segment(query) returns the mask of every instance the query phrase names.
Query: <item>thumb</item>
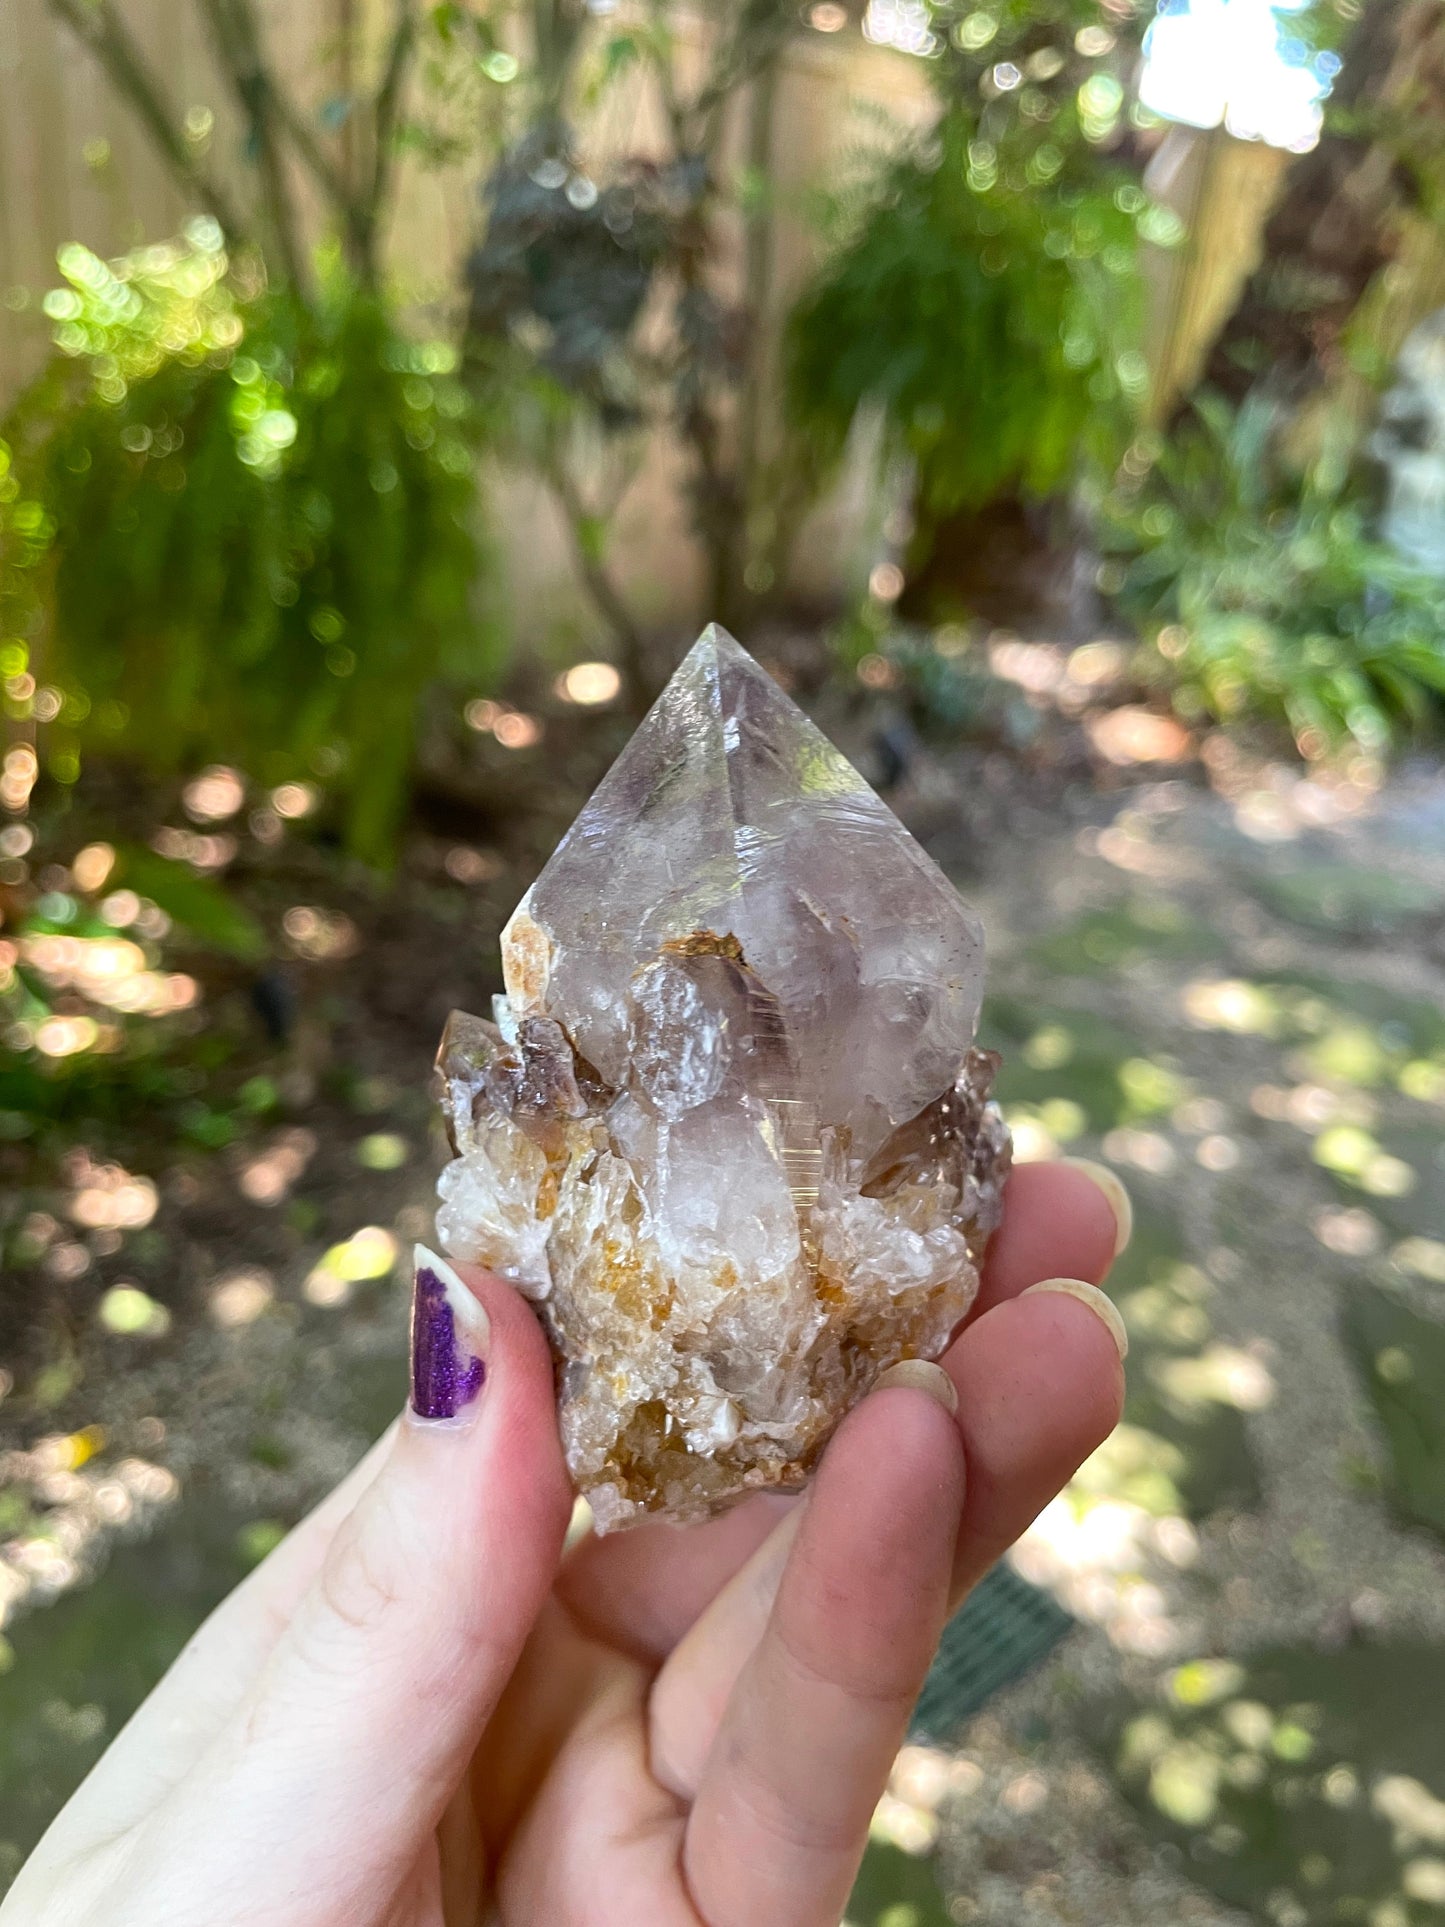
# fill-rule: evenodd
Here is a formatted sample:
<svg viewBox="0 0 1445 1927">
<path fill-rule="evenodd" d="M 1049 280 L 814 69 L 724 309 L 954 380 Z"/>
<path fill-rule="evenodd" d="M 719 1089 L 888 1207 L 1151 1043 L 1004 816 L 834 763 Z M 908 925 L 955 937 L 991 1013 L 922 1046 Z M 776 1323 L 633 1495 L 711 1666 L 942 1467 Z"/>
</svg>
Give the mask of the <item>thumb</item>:
<svg viewBox="0 0 1445 1927">
<path fill-rule="evenodd" d="M 325 1894 L 324 1919 L 370 1919 L 377 1898 L 405 1878 L 461 1777 L 553 1581 L 569 1515 L 570 1493 L 557 1437 L 552 1371 L 544 1338 L 529 1307 L 501 1280 L 468 1267 L 466 1276 L 418 1246 L 414 1292 L 411 1400 L 388 1457 L 332 1540 L 323 1563 L 231 1723 L 168 1805 L 154 1874 L 174 1875 L 177 1842 L 204 1838 L 211 1893 L 207 1921 L 231 1918 L 215 1892 L 218 1853 L 236 1880 L 237 1917 L 279 1923 L 316 1920 L 315 1902 Z"/>
</svg>

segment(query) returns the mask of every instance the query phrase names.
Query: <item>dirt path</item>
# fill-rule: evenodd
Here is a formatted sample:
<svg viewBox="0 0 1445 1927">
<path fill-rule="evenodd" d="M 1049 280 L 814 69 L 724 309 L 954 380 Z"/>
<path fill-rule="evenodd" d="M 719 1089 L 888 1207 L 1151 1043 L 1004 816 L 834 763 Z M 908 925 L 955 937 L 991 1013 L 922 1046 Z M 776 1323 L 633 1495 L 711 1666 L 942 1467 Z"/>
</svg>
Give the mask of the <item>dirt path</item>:
<svg viewBox="0 0 1445 1927">
<path fill-rule="evenodd" d="M 1240 768 L 1222 796 L 1174 782 L 1040 799 L 1004 781 L 990 810 L 1010 834 L 983 842 L 980 758 L 918 762 L 896 797 L 984 913 L 995 956 L 987 1033 L 1008 1054 L 1004 1088 L 1024 1150 L 1103 1153 L 1127 1175 L 1140 1227 L 1115 1283 L 1133 1338 L 1128 1425 L 1019 1550 L 1018 1570 L 1051 1590 L 1079 1624 L 1046 1666 L 993 1702 L 945 1756 L 912 1755 L 882 1824 L 910 1849 L 937 1844 L 933 1867 L 881 1844 L 854 1913 L 860 1924 L 1225 1921 L 1229 1901 L 1280 1927 L 1352 1921 L 1395 1927 L 1436 1918 L 1445 1889 L 1445 1344 L 1445 783 L 1409 771 L 1373 803 Z M 294 1097 L 241 1151 L 165 1182 L 153 1249 L 125 1247 L 126 1275 L 171 1316 L 124 1336 L 93 1323 L 67 1334 L 48 1400 L 33 1371 L 0 1468 L 0 1584 L 10 1592 L 9 1669 L 0 1681 L 0 1872 L 14 1864 L 198 1617 L 352 1461 L 402 1398 L 404 1245 L 424 1230 L 435 1154 L 419 1067 L 451 1003 L 464 1000 L 517 883 L 510 870 L 466 893 L 430 888 L 422 866 L 370 929 L 364 996 L 337 969 L 316 973 L 283 1065 Z"/>
<path fill-rule="evenodd" d="M 1221 1921 L 1228 1902 L 1280 1927 L 1355 1920 L 1390 1927 L 1436 1918 L 1445 1890 L 1445 1304 L 1445 784 L 1421 772 L 1351 816 L 1306 784 L 1241 782 L 1234 804 L 1170 784 L 1145 788 L 1068 840 L 1047 834 L 979 892 L 996 949 L 993 1037 L 1009 1055 L 1003 1088 L 1024 1141 L 1108 1156 L 1129 1179 L 1139 1230 L 1111 1285 L 1132 1331 L 1127 1425 L 1020 1547 L 1016 1567 L 1053 1591 L 1081 1623 L 1050 1664 L 999 1698 L 964 1732 L 944 1791 L 926 1759 L 913 1765 L 927 1833 L 940 1826 L 939 1871 L 951 1919 L 989 1924 Z"/>
</svg>

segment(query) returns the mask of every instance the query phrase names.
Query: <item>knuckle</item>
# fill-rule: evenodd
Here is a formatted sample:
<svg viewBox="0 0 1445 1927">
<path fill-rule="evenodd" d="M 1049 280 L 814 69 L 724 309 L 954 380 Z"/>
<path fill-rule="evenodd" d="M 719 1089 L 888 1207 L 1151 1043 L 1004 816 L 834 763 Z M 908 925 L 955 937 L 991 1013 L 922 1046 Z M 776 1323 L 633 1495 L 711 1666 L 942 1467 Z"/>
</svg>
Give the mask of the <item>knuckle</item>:
<svg viewBox="0 0 1445 1927">
<path fill-rule="evenodd" d="M 840 1639 L 824 1644 L 801 1635 L 782 1619 L 776 1629 L 776 1648 L 779 1664 L 802 1689 L 830 1689 L 861 1705 L 881 1709 L 910 1706 L 917 1690 L 916 1668 L 903 1663 L 903 1656 L 890 1648 L 864 1640 L 856 1648 Z"/>
<path fill-rule="evenodd" d="M 325 1616 L 347 1631 L 358 1632 L 372 1629 L 390 1616 L 402 1598 L 404 1576 L 391 1523 L 368 1508 L 364 1516 L 352 1518 L 338 1535 L 318 1575 L 317 1594 Z"/>
</svg>

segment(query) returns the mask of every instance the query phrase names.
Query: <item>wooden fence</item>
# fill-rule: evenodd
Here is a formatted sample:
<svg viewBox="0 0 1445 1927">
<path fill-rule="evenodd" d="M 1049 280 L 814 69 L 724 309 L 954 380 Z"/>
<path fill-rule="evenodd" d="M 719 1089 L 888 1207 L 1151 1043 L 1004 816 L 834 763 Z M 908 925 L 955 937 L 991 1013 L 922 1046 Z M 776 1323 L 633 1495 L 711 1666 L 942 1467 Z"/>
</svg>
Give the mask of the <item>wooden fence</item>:
<svg viewBox="0 0 1445 1927">
<path fill-rule="evenodd" d="M 49 348 L 40 298 L 56 282 L 55 249 L 77 239 L 105 257 L 177 231 L 189 209 L 130 107 L 115 97 L 94 59 L 43 0 L 0 0 L 0 410 L 40 365 Z M 1168 137 L 1161 189 L 1191 225 L 1189 244 L 1152 264 L 1150 344 L 1157 411 L 1190 379 L 1254 257 L 1258 236 L 1286 157 L 1227 137 L 1176 129 Z M 785 303 L 807 270 L 814 244 L 799 211 L 803 188 L 835 171 L 852 147 L 877 140 L 878 112 L 914 125 L 932 110 L 924 64 L 843 36 L 814 35 L 796 40 L 779 77 L 772 171 L 780 190 L 770 282 L 775 303 Z M 121 12 L 207 162 L 239 199 L 252 176 L 241 152 L 242 129 L 210 50 L 195 0 L 119 0 Z M 388 270 L 413 301 L 428 306 L 454 293 L 460 262 L 476 228 L 476 165 L 429 169 L 409 159 L 401 167 Z M 680 514 L 679 451 L 659 440 L 625 504 L 615 537 L 621 571 L 657 617 L 696 608 L 701 564 Z M 347 34 L 348 22 L 382 26 L 385 0 L 258 0 L 268 46 L 298 103 L 313 112 L 359 78 L 343 71 L 345 48 L 382 42 L 382 33 Z M 566 541 L 544 493 L 518 477 L 499 496 L 513 592 L 545 620 L 576 619 Z M 659 106 L 640 75 L 611 88 L 582 135 L 593 160 L 660 146 Z M 858 540 L 869 492 L 856 475 L 818 515 L 799 555 L 803 587 L 832 589 Z M 320 218 L 307 181 L 297 177 L 294 196 L 316 236 Z"/>
<path fill-rule="evenodd" d="M 129 107 L 114 98 L 92 57 L 41 0 L 0 0 L 0 411 L 48 353 L 48 328 L 38 302 L 57 279 L 55 249 L 77 239 L 104 257 L 177 231 L 188 210 Z M 876 142 L 878 109 L 907 125 L 930 111 L 926 77 L 917 62 L 838 36 L 813 35 L 797 42 L 779 79 L 772 169 L 783 190 L 770 280 L 775 301 L 786 301 L 807 269 L 813 243 L 796 204 L 804 185 L 824 175 L 865 139 Z M 120 10 L 161 79 L 178 115 L 198 132 L 208 161 L 233 193 L 242 194 L 250 172 L 240 151 L 241 127 L 208 46 L 194 0 L 120 0 Z M 701 589 L 701 564 L 681 514 L 680 451 L 660 438 L 628 495 L 614 535 L 614 556 L 649 615 L 694 612 Z M 425 305 L 455 292 L 459 266 L 476 228 L 476 164 L 432 170 L 408 159 L 401 167 L 388 270 L 413 301 Z M 545 492 L 522 478 L 510 478 L 498 502 L 512 595 L 545 621 L 578 621 L 566 541 Z M 258 0 L 268 47 L 298 102 L 314 111 L 341 87 L 342 28 L 358 7 L 380 14 L 383 0 Z M 659 105 L 640 73 L 613 86 L 582 133 L 587 158 L 658 150 L 662 133 Z M 843 489 L 818 517 L 800 564 L 806 588 L 834 587 L 838 559 L 856 540 L 857 488 Z M 299 176 L 294 195 L 316 231 L 317 210 Z"/>
</svg>

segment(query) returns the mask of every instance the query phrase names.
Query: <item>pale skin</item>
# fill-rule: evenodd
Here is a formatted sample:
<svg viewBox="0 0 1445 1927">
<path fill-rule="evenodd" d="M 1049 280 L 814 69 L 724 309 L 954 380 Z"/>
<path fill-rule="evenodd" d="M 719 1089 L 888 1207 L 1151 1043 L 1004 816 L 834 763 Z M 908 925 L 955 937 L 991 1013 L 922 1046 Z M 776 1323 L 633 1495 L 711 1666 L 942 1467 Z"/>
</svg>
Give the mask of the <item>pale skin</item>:
<svg viewBox="0 0 1445 1927">
<path fill-rule="evenodd" d="M 491 1320 L 486 1387 L 466 1420 L 429 1423 L 408 1415 L 208 1620 L 58 1818 L 0 1909 L 3 1927 L 482 1927 L 834 1927 L 845 1906 L 872 1814 L 947 1614 L 1117 1423 L 1124 1379 L 1111 1309 L 1094 1302 L 1126 1228 L 1115 1197 L 1079 1167 L 1038 1165 L 1015 1172 L 976 1310 L 942 1362 L 946 1381 L 879 1389 L 849 1416 L 802 1500 L 755 1499 L 702 1528 L 647 1527 L 562 1550 L 572 1502 L 556 1434 L 550 1361 L 533 1312 L 495 1277 L 464 1273 Z"/>
</svg>

